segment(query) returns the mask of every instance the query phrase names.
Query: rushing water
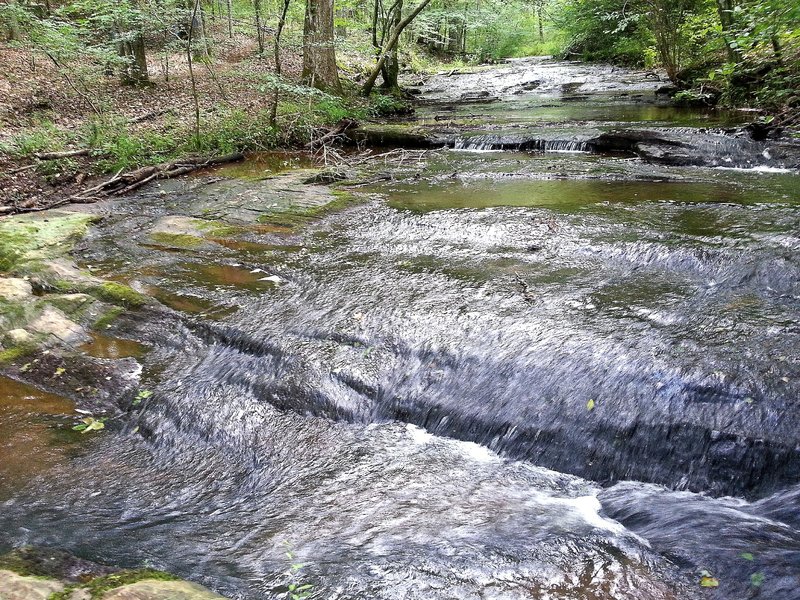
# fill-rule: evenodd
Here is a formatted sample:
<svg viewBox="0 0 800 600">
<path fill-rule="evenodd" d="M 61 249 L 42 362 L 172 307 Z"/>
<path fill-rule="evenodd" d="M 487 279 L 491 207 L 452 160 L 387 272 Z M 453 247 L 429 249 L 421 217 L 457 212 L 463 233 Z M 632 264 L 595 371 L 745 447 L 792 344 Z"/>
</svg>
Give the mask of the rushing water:
<svg viewBox="0 0 800 600">
<path fill-rule="evenodd" d="M 371 199 L 293 234 L 264 230 L 213 251 L 169 252 L 143 243 L 136 233 L 193 201 L 192 186 L 167 207 L 160 195 L 145 195 L 103 224 L 82 251 L 95 268 L 151 292 L 178 311 L 130 328 L 151 348 L 143 358 L 152 395 L 121 430 L 104 434 L 81 459 L 55 458 L 57 466 L 0 504 L 0 528 L 9 544 L 31 543 L 61 546 L 88 558 L 130 565 L 147 562 L 199 581 L 235 598 L 261 599 L 285 594 L 291 560 L 305 564 L 298 576 L 321 598 L 746 598 L 800 598 L 800 465 L 798 429 L 800 315 L 800 181 L 797 174 L 655 166 L 628 157 L 587 154 L 443 151 L 424 163 L 397 167 L 394 181 L 370 187 Z M 677 112 L 654 105 L 651 81 L 640 74 L 537 61 L 513 64 L 505 81 L 494 70 L 467 77 L 464 90 L 491 79 L 509 98 L 468 109 L 516 128 L 556 115 L 572 128 L 596 120 L 678 120 L 684 126 L 731 115 Z M 141 347 L 96 342 L 108 354 L 141 355 Z M 716 591 L 699 587 L 702 569 L 720 580 Z M 426 97 L 447 101 L 436 79 Z M 421 116 L 434 122 L 440 104 Z"/>
</svg>

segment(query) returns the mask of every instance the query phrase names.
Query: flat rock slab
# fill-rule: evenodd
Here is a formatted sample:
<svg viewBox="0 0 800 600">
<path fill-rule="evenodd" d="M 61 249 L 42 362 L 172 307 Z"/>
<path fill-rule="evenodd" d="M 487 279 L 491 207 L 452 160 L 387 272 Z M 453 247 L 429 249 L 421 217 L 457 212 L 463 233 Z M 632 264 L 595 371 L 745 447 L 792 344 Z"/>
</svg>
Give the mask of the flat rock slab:
<svg viewBox="0 0 800 600">
<path fill-rule="evenodd" d="M 224 597 L 214 593 L 200 585 L 184 581 L 143 580 L 135 583 L 111 590 L 103 595 L 103 600 L 213 600 L 224 599 Z"/>
<path fill-rule="evenodd" d="M 88 340 L 88 336 L 85 330 L 78 324 L 66 317 L 64 313 L 53 307 L 47 307 L 29 326 L 30 329 L 39 333 L 51 335 L 57 338 L 62 342 L 71 344 Z"/>
<path fill-rule="evenodd" d="M 27 281 L 20 278 L 0 278 L 0 298 L 10 301 L 19 301 L 24 300 L 32 296 L 32 285 Z"/>
<path fill-rule="evenodd" d="M 65 587 L 59 582 L 54 580 L 22 576 L 10 571 L 0 570 L 0 600 L 46 600 L 51 594 L 62 591 Z"/>
<path fill-rule="evenodd" d="M 171 182 L 176 199 L 175 209 L 194 218 L 170 216 L 157 222 L 155 233 L 198 235 L 197 223 L 202 221 L 211 224 L 215 221 L 231 224 L 249 224 L 258 222 L 259 217 L 266 214 L 307 210 L 323 206 L 337 198 L 326 185 L 304 183 L 318 174 L 319 170 L 302 169 L 259 180 L 222 179 L 203 182 L 193 179 Z M 209 231 L 205 228 L 204 232 L 207 238 Z"/>
</svg>

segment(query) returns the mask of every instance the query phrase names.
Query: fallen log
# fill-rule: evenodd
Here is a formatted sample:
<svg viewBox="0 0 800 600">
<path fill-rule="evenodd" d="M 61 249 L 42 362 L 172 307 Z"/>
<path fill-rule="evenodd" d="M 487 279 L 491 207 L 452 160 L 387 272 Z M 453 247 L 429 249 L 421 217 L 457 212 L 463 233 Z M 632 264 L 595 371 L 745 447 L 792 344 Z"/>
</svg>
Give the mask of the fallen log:
<svg viewBox="0 0 800 600">
<path fill-rule="evenodd" d="M 239 152 L 227 155 L 215 157 L 188 157 L 175 161 L 158 165 L 145 167 L 123 174 L 119 173 L 109 180 L 79 195 L 84 196 L 89 192 L 96 192 L 105 196 L 113 195 L 118 196 L 128 193 L 155 179 L 167 179 L 192 172 L 199 169 L 221 164 L 239 161 L 245 157 Z"/>
<path fill-rule="evenodd" d="M 45 206 L 18 208 L 14 211 L 18 213 L 29 212 L 38 212 L 73 203 L 92 203 L 113 196 L 121 196 L 141 187 L 156 179 L 167 179 L 186 174 L 199 169 L 242 160 L 245 156 L 239 152 L 226 155 L 213 157 L 188 157 L 175 161 L 154 166 L 143 167 L 127 173 L 117 172 L 113 177 L 90 188 L 81 191 L 71 196 L 60 199 Z"/>
</svg>

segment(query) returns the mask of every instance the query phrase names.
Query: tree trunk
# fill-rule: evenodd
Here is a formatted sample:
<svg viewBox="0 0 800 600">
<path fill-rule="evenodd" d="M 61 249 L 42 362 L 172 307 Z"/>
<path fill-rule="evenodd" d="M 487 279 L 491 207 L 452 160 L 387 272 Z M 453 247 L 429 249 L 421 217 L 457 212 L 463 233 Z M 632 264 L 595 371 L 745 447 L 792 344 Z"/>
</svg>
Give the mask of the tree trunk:
<svg viewBox="0 0 800 600">
<path fill-rule="evenodd" d="M 446 25 L 446 36 L 444 49 L 447 54 L 454 55 L 458 54 L 461 48 L 461 34 L 463 30 L 462 25 L 458 16 L 451 16 L 447 18 Z"/>
<path fill-rule="evenodd" d="M 397 45 L 389 51 L 381 71 L 383 81 L 382 88 L 392 91 L 399 90 L 399 80 L 398 82 L 400 68 Z M 390 31 L 396 29 L 402 18 L 402 12 L 403 4 L 402 0 L 397 0 L 394 11 L 390 17 Z"/>
<path fill-rule="evenodd" d="M 121 71 L 121 79 L 124 84 L 131 85 L 145 85 L 149 81 L 144 40 L 142 33 L 136 33 L 131 39 L 125 40 L 119 43 L 119 54 L 126 59 Z"/>
<path fill-rule="evenodd" d="M 259 54 L 264 54 L 264 40 L 262 27 L 261 22 L 261 0 L 254 0 L 254 10 L 255 22 L 257 38 L 259 49 Z"/>
<path fill-rule="evenodd" d="M 538 26 L 539 38 L 540 42 L 544 42 L 543 19 L 543 0 L 538 0 L 536 9 L 538 22 Z"/>
<path fill-rule="evenodd" d="M 10 17 L 7 23 L 7 37 L 8 41 L 17 41 L 21 39 L 21 34 L 19 24 L 15 11 L 17 7 L 15 1 L 11 0 L 11 6 Z"/>
<path fill-rule="evenodd" d="M 716 4 L 727 52 L 728 56 L 730 62 L 741 62 L 742 58 L 741 53 L 736 49 L 731 46 L 733 35 L 733 26 L 734 0 L 716 0 Z"/>
<path fill-rule="evenodd" d="M 307 0 L 304 27 L 303 52 L 303 79 L 305 83 L 313 87 L 340 95 L 342 91 L 336 63 L 334 40 L 334 21 L 333 0 Z"/>
<path fill-rule="evenodd" d="M 681 27 L 684 21 L 685 15 L 684 6 L 682 0 L 652 0 L 652 7 L 650 11 L 650 18 L 651 26 L 656 42 L 656 48 L 670 80 L 675 82 L 681 67 L 682 51 Z"/>
<path fill-rule="evenodd" d="M 233 37 L 232 32 L 232 11 L 231 0 L 227 0 L 226 6 L 227 10 L 227 19 L 229 39 Z"/>
<path fill-rule="evenodd" d="M 404 19 L 399 22 L 392 33 L 388 42 L 384 46 L 383 50 L 371 74 L 365 83 L 362 89 L 362 95 L 366 97 L 370 95 L 377 79 L 389 54 L 396 46 L 403 31 L 430 2 L 432 0 L 422 0 L 412 12 Z"/>
</svg>

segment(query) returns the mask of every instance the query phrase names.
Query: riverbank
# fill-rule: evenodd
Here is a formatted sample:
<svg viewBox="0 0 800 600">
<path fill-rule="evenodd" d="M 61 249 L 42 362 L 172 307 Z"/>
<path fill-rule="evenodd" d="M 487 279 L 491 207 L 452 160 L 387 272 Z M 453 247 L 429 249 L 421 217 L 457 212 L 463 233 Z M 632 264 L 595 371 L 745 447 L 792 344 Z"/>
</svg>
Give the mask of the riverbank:
<svg viewBox="0 0 800 600">
<path fill-rule="evenodd" d="M 235 38 L 221 43 L 211 64 L 190 74 L 185 57 L 179 54 L 165 58 L 170 69 L 151 74 L 148 87 L 127 86 L 110 77 L 91 82 L 83 91 L 60 68 L 38 59 L 29 51 L 4 43 L 0 55 L 0 68 L 9 76 L 0 93 L 0 215 L 39 210 L 71 201 L 79 203 L 93 202 L 99 196 L 97 186 L 119 174 L 133 173 L 140 168 L 160 165 L 162 173 L 185 173 L 189 166 L 220 157 L 279 149 L 305 151 L 326 165 L 332 157 L 324 156 L 323 144 L 316 141 L 360 121 L 365 126 L 357 140 L 368 144 L 420 147 L 454 146 L 456 137 L 428 128 L 427 136 L 387 135 L 390 131 L 408 131 L 408 127 L 385 127 L 386 119 L 401 121 L 414 109 L 414 94 L 424 93 L 437 102 L 443 101 L 425 85 L 439 72 L 439 85 L 444 79 L 455 83 L 454 90 L 467 90 L 487 85 L 482 97 L 450 97 L 467 105 L 533 89 L 542 81 L 523 82 L 515 90 L 495 90 L 490 79 L 480 77 L 488 66 L 450 66 L 433 60 L 425 63 L 428 72 L 404 74 L 404 81 L 411 93 L 404 98 L 377 93 L 366 99 L 359 96 L 356 83 L 343 77 L 345 94 L 340 98 L 300 85 L 300 58 L 291 52 L 283 52 L 284 77 L 293 83 L 282 86 L 276 122 L 271 121 L 269 107 L 273 100 L 274 65 L 256 50 L 253 40 Z M 370 65 L 361 54 L 342 52 L 342 72 L 359 79 Z M 752 126 L 752 137 L 793 140 L 798 134 L 762 124 Z M 637 150 L 639 140 L 600 139 L 594 142 L 595 150 Z M 485 143 L 483 147 L 538 149 L 536 139 L 511 139 Z M 664 89 L 664 75 L 643 71 L 652 84 L 645 87 L 650 91 Z M 460 124 L 439 114 L 436 118 L 451 129 Z M 742 112 L 739 121 L 743 124 L 757 118 L 753 112 Z M 589 66 L 612 74 L 615 67 Z M 655 145 L 675 145 L 673 140 L 656 140 Z M 664 93 L 662 103 L 674 102 Z M 729 110 L 717 109 L 720 115 L 731 114 Z M 513 69 L 519 58 L 507 62 Z M 199 118 L 194 117 L 195 97 Z M 145 172 L 135 183 L 151 175 Z M 369 135 L 376 128 L 381 135 Z"/>
<path fill-rule="evenodd" d="M 271 123 L 270 108 L 273 98 L 274 66 L 268 58 L 257 53 L 253 40 L 235 38 L 221 42 L 212 62 L 190 75 L 185 55 L 168 56 L 169 72 L 152 73 L 147 87 L 125 86 L 112 76 L 88 83 L 90 92 L 74 88 L 68 75 L 31 52 L 6 43 L 0 44 L 0 67 L 8 78 L 0 91 L 0 214 L 40 209 L 72 196 L 80 196 L 105 178 L 142 167 L 195 158 L 280 149 L 302 149 L 312 154 L 320 148 L 314 144 L 344 119 L 366 120 L 409 111 L 408 103 L 394 96 L 377 94 L 366 100 L 357 94 L 356 84 L 345 81 L 346 94 L 340 98 L 300 85 L 300 58 L 292 52 L 285 52 L 282 57 L 286 83 L 282 88 L 276 123 Z M 342 53 L 346 71 L 366 70 L 368 64 L 358 53 Z M 199 121 L 195 120 L 194 99 L 198 101 Z"/>
</svg>

